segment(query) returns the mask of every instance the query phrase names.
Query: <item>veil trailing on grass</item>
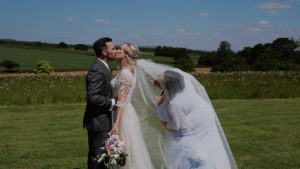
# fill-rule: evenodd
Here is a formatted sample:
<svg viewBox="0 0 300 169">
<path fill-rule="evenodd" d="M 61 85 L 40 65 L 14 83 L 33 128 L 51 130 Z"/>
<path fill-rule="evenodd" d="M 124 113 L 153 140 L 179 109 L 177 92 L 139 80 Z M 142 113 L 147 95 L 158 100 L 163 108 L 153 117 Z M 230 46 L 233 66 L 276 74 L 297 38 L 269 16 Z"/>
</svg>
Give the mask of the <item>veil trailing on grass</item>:
<svg viewBox="0 0 300 169">
<path fill-rule="evenodd" d="M 186 94 L 187 98 L 185 99 L 190 99 L 189 94 L 193 95 L 197 94 L 197 98 L 200 98 L 207 103 L 205 103 L 213 115 L 219 138 L 221 139 L 222 144 L 224 148 L 229 162 L 232 169 L 237 169 L 237 166 L 231 151 L 225 135 L 219 120 L 205 89 L 201 83 L 193 76 L 179 69 L 169 66 L 161 64 L 157 64 L 150 60 L 139 59 L 136 66 L 135 70 L 136 82 L 136 87 L 139 91 L 139 94 L 142 98 L 144 103 L 146 104 L 150 111 L 139 111 L 137 108 L 137 112 L 139 115 L 141 120 L 144 120 L 151 116 L 156 115 L 157 103 L 157 99 L 160 93 L 159 89 L 155 88 L 153 84 L 153 81 L 158 78 L 160 74 L 168 70 L 171 70 L 176 72 L 183 76 L 184 78 L 186 88 L 183 90 Z M 182 120 L 186 120 L 186 117 L 181 116 Z M 157 123 L 157 125 L 162 125 L 161 123 Z M 161 159 L 165 159 L 164 155 Z M 145 136 L 148 134 L 146 133 L 143 135 Z M 196 104 L 202 104 L 200 102 Z M 166 165 L 167 169 L 168 167 L 167 163 Z M 143 112 L 142 114 L 139 112 Z M 186 122 L 187 124 L 190 122 Z M 160 146 L 159 144 L 156 145 Z"/>
</svg>

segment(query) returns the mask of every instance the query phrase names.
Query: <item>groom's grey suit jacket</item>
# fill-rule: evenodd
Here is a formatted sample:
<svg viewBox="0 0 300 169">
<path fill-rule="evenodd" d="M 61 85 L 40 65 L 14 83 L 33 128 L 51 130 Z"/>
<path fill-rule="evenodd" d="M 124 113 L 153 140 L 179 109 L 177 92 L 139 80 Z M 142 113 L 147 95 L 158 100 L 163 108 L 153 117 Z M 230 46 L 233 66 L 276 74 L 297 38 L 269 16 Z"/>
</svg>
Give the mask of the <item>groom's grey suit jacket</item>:
<svg viewBox="0 0 300 169">
<path fill-rule="evenodd" d="M 89 130 L 96 131 L 102 131 L 111 129 L 111 115 L 110 108 L 112 104 L 111 100 L 113 96 L 111 82 L 112 77 L 109 69 L 98 59 L 96 59 L 90 68 L 87 74 L 86 79 L 87 103 L 85 113 L 83 120 L 83 126 Z"/>
</svg>

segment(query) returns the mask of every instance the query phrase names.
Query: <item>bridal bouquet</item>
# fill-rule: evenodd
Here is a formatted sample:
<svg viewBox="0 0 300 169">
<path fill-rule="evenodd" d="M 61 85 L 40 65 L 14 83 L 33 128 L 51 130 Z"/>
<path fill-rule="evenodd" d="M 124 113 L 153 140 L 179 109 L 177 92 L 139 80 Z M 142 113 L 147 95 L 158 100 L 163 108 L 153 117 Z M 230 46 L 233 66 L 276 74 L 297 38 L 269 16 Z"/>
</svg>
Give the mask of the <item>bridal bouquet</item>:
<svg viewBox="0 0 300 169">
<path fill-rule="evenodd" d="M 103 162 L 105 166 L 109 168 L 112 167 L 119 165 L 120 166 L 124 166 L 126 162 L 126 158 L 127 154 L 125 152 L 124 154 L 125 144 L 125 140 L 121 139 L 119 135 L 119 133 L 111 133 L 110 131 L 109 136 L 110 136 L 105 142 L 105 147 L 101 147 L 102 152 L 104 151 L 106 152 L 101 155 L 99 154 L 97 159 L 98 163 Z"/>
</svg>

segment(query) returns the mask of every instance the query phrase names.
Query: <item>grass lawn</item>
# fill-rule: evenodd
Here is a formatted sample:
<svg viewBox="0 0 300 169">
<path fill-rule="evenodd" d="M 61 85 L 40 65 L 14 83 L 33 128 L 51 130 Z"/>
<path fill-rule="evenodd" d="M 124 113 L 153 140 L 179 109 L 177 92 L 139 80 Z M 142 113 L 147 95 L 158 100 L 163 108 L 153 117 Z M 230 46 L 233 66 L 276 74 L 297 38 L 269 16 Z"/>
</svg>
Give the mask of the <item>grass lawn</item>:
<svg viewBox="0 0 300 169">
<path fill-rule="evenodd" d="M 68 169 L 77 168 L 86 169 L 86 160 L 88 147 L 86 131 L 82 127 L 81 123 L 84 110 L 86 104 L 57 104 L 41 105 L 19 106 L 0 106 L 0 169 L 30 169 L 63 168 Z M 268 99 L 264 100 L 214 100 L 213 103 L 218 114 L 238 165 L 240 169 L 298 169 L 300 165 L 300 136 L 300 99 Z M 152 133 L 147 135 L 148 131 L 144 136 L 150 147 L 157 144 L 156 138 Z M 147 121 L 143 122 L 143 126 L 154 126 L 159 124 L 155 116 Z M 159 159 L 155 158 L 159 152 L 155 150 L 150 152 L 152 157 L 157 168 L 159 168 Z M 163 129 L 158 131 L 163 134 Z"/>
</svg>

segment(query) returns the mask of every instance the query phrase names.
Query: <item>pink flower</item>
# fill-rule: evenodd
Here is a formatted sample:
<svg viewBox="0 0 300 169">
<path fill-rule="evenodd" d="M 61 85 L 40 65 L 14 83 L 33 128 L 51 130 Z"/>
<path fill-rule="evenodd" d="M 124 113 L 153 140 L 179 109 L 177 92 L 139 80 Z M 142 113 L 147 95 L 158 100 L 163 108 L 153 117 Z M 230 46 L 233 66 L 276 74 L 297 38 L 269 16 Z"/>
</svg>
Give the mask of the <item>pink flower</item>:
<svg viewBox="0 0 300 169">
<path fill-rule="evenodd" d="M 113 142 L 117 142 L 119 140 L 119 136 L 115 134 L 113 134 L 110 138 Z"/>
<path fill-rule="evenodd" d="M 110 146 L 111 145 L 107 144 L 105 146 L 106 151 L 109 153 L 110 151 Z"/>
</svg>

